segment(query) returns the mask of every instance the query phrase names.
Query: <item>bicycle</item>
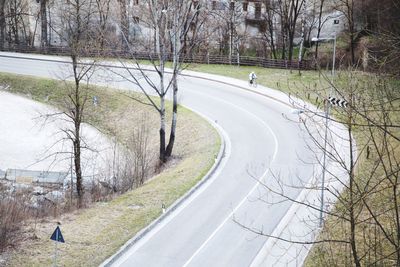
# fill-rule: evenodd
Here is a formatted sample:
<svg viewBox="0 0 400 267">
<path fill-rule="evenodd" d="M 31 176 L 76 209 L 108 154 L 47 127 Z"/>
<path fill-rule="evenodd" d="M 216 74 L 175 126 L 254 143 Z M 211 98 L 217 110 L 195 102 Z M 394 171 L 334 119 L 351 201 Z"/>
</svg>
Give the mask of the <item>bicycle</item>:
<svg viewBox="0 0 400 267">
<path fill-rule="evenodd" d="M 257 78 L 253 78 L 252 80 L 249 80 L 249 86 L 251 87 L 255 87 L 256 89 L 257 85 L 257 80 L 256 82 Z"/>
</svg>

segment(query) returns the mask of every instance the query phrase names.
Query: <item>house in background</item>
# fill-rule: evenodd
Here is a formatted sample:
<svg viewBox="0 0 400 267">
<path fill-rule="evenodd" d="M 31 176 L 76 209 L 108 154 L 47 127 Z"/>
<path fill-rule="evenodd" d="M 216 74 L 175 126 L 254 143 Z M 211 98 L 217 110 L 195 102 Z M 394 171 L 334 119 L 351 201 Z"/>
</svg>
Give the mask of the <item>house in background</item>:
<svg viewBox="0 0 400 267">
<path fill-rule="evenodd" d="M 192 2 L 193 12 L 201 12 L 202 19 L 207 19 L 200 33 L 201 47 L 197 50 L 203 54 L 208 53 L 228 55 L 232 58 L 239 55 L 251 55 L 265 57 L 271 57 L 272 51 L 281 49 L 286 46 L 287 37 L 282 30 L 283 21 L 280 12 L 282 7 L 278 5 L 282 1 L 274 0 L 186 0 Z M 124 43 L 127 39 L 136 51 L 148 52 L 154 50 L 154 30 L 149 22 L 148 0 L 88 0 L 81 3 L 88 3 L 91 11 L 90 20 L 91 35 L 105 36 L 107 40 L 99 47 L 113 49 L 126 49 Z M 20 7 L 23 14 L 32 14 L 21 16 L 17 25 L 13 25 L 11 20 L 7 20 L 7 33 L 8 43 L 14 45 L 24 45 L 40 47 L 41 43 L 41 14 L 40 10 L 42 1 L 47 1 L 47 31 L 48 43 L 53 46 L 67 46 L 64 29 L 67 22 L 62 17 L 67 3 L 61 0 L 39 0 L 35 1 L 23 0 L 15 0 L 21 3 Z M 315 36 L 317 22 L 315 17 L 319 1 L 315 0 L 302 0 L 306 5 L 302 12 L 305 16 L 305 37 Z M 338 17 L 338 10 L 335 14 L 327 8 L 322 17 L 323 25 L 321 36 L 331 36 L 334 31 L 339 32 L 344 28 L 344 22 L 338 27 L 332 27 L 332 20 Z M 302 14 L 297 19 L 294 41 L 295 45 L 301 42 Z M 14 9 L 9 5 L 9 13 Z"/>
</svg>

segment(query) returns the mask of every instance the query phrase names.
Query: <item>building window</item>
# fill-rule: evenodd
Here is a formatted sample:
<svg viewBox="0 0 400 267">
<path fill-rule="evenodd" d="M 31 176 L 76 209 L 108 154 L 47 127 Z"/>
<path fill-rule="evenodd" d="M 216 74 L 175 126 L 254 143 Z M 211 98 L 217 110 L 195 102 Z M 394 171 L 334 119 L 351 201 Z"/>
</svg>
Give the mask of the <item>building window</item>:
<svg viewBox="0 0 400 267">
<path fill-rule="evenodd" d="M 242 7 L 244 12 L 247 12 L 248 10 L 248 2 L 243 2 L 243 6 Z"/>
<path fill-rule="evenodd" d="M 255 3 L 255 19 L 260 19 L 261 17 L 261 3 Z"/>
</svg>

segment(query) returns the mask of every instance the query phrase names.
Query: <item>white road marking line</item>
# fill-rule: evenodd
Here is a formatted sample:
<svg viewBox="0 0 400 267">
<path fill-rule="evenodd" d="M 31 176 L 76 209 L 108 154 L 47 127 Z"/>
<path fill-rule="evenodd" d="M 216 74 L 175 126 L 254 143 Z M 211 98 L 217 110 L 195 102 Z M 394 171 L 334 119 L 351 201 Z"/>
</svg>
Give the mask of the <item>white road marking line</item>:
<svg viewBox="0 0 400 267">
<path fill-rule="evenodd" d="M 272 135 L 274 139 L 276 145 L 275 146 L 272 162 L 275 160 L 278 150 L 279 145 L 275 134 L 269 126 L 257 116 L 238 106 L 223 100 L 215 98 L 216 99 L 220 101 L 224 102 L 237 108 L 252 116 L 257 120 L 261 122 L 261 124 L 265 125 Z M 206 241 L 195 253 L 191 258 L 194 258 L 195 254 L 197 254 L 201 249 L 201 248 L 205 246 L 208 241 L 212 239 L 212 238 L 233 214 L 236 210 L 240 208 L 240 207 L 247 199 L 249 195 L 251 195 L 258 186 L 260 184 L 259 180 L 255 185 L 242 201 L 235 208 L 230 214 L 214 232 L 210 237 Z M 269 171 L 269 169 L 267 169 L 264 173 L 260 179 L 262 179 L 266 176 Z M 183 266 L 185 266 L 190 263 L 188 262 Z M 210 97 L 209 94 L 208 97 Z"/>
<path fill-rule="evenodd" d="M 168 216 L 158 225 L 154 229 L 149 232 L 135 244 L 122 256 L 111 265 L 113 266 L 119 266 L 125 262 L 138 250 L 148 241 L 155 235 L 166 225 L 171 221 L 177 216 L 203 192 L 214 182 L 220 173 L 223 169 L 226 163 L 230 156 L 231 148 L 231 142 L 229 137 L 219 124 L 215 125 L 224 137 L 226 146 L 225 151 L 225 155 L 223 156 L 221 164 L 217 170 L 209 180 L 204 183 L 201 187 L 180 206 L 173 212 Z M 193 110 L 208 120 L 210 120 L 204 115 L 200 112 L 196 110 Z"/>
<path fill-rule="evenodd" d="M 200 252 L 209 242 L 233 215 L 245 202 L 248 198 L 256 189 L 259 185 L 261 180 L 265 178 L 269 171 L 269 167 L 258 180 L 250 191 L 232 211 L 228 215 L 221 223 L 213 232 L 184 264 L 183 267 L 187 267 Z M 262 120 L 257 116 L 250 112 L 236 105 L 224 100 L 206 95 L 209 97 L 216 99 L 216 100 L 232 106 L 248 114 L 257 120 L 269 130 L 274 139 L 275 145 L 274 153 L 271 162 L 275 160 L 277 153 L 279 149 L 279 145 L 278 140 L 275 134 L 269 125 L 268 125 Z M 195 93 L 202 95 L 205 95 L 196 91 Z"/>
</svg>

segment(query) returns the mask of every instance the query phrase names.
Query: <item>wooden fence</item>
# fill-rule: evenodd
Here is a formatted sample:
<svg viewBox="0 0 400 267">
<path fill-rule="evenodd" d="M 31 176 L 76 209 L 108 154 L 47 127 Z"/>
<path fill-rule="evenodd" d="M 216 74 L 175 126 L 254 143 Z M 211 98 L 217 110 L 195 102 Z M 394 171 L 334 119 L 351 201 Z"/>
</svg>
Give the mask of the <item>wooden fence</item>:
<svg viewBox="0 0 400 267">
<path fill-rule="evenodd" d="M 238 65 L 243 66 L 257 66 L 266 68 L 295 69 L 308 70 L 313 69 L 311 62 L 312 61 L 304 60 L 300 62 L 296 60 L 269 59 L 260 57 L 238 56 L 240 57 L 234 56 L 230 57 L 226 55 L 196 54 L 189 55 L 186 55 L 181 58 L 182 62 L 187 63 L 210 64 Z M 139 60 L 157 60 L 158 56 L 154 53 L 139 52 L 131 53 L 121 50 L 85 50 L 80 53 L 81 56 L 94 57 L 109 57 L 132 58 Z M 0 51 L 27 53 L 36 53 L 54 55 L 62 55 L 66 56 L 70 55 L 70 50 L 68 47 L 52 46 L 44 48 L 31 47 L 27 46 L 16 46 L 12 47 L 4 48 Z M 172 54 L 165 54 L 165 60 L 172 61 Z"/>
</svg>

